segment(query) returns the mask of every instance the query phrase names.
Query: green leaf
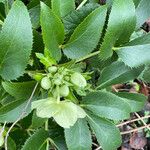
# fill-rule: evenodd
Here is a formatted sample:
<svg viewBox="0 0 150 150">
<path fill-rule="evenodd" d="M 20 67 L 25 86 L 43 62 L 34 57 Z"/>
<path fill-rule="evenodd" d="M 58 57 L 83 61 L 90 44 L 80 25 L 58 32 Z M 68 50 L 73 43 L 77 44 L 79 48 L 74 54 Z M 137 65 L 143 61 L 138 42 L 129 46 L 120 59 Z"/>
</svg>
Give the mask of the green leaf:
<svg viewBox="0 0 150 150">
<path fill-rule="evenodd" d="M 100 48 L 100 58 L 105 59 L 106 59 L 112 56 L 113 53 L 112 49 L 115 44 L 120 45 L 124 43 L 128 42 L 131 35 L 134 30 L 136 21 L 135 16 L 135 7 L 133 1 L 134 0 L 127 0 L 129 1 L 121 0 L 114 0 L 113 3 L 111 11 L 109 17 L 106 33 L 102 44 Z M 126 31 L 125 33 L 123 32 Z"/>
<path fill-rule="evenodd" d="M 32 27 L 36 29 L 40 26 L 40 6 L 38 6 L 40 5 L 36 6 L 30 9 L 29 12 L 31 20 L 32 26 Z"/>
<path fill-rule="evenodd" d="M 40 150 L 40 149 L 44 143 L 45 143 L 47 138 L 49 137 L 48 132 L 43 129 L 41 129 L 37 130 L 30 138 L 28 138 L 21 150 L 31 150 L 35 149 L 36 150 Z"/>
<path fill-rule="evenodd" d="M 97 91 L 99 92 L 93 92 L 89 93 L 86 97 L 83 98 L 83 101 L 81 107 L 82 105 L 84 109 L 85 108 L 91 111 L 95 114 L 101 117 L 110 118 L 108 119 L 117 120 L 121 120 L 126 119 L 130 117 L 130 113 L 131 111 L 130 107 L 128 103 L 124 101 L 124 99 L 117 96 L 116 95 L 109 92 Z"/>
<path fill-rule="evenodd" d="M 146 34 L 141 36 L 135 39 L 130 41 L 130 42 L 126 44 L 126 46 L 130 46 L 141 45 L 150 44 L 150 33 L 148 33 Z"/>
<path fill-rule="evenodd" d="M 142 79 L 147 82 L 150 83 L 150 66 L 147 66 L 143 72 Z"/>
<path fill-rule="evenodd" d="M 150 17 L 150 1 L 148 0 L 141 0 L 136 10 L 136 16 L 137 20 L 136 27 L 139 28 L 143 25 L 146 20 Z"/>
<path fill-rule="evenodd" d="M 62 127 L 65 128 L 69 128 L 69 127 L 74 125 L 78 118 L 83 118 L 87 115 L 86 114 L 83 109 L 73 103 L 69 101 L 62 101 L 58 103 L 54 98 L 50 97 L 49 98 L 36 101 L 32 103 L 32 109 L 36 109 L 36 113 L 38 117 L 45 118 L 49 118 L 53 117 L 58 124 Z"/>
<path fill-rule="evenodd" d="M 38 117 L 35 112 L 35 110 L 32 117 L 32 121 L 31 128 L 35 128 L 35 129 L 40 127 L 45 123 L 47 119 Z"/>
<path fill-rule="evenodd" d="M 65 129 L 65 134 L 66 142 L 68 146 L 68 149 L 71 150 L 91 150 L 92 142 L 91 138 L 91 134 L 89 130 L 89 128 L 87 124 L 86 120 L 82 119 L 78 119 L 78 120 L 74 125 L 74 126 L 68 129 Z"/>
<path fill-rule="evenodd" d="M 8 150 L 16 150 L 16 144 L 14 140 L 9 136 L 8 139 Z"/>
<path fill-rule="evenodd" d="M 121 97 L 127 102 L 128 102 L 131 108 L 131 111 L 134 112 L 141 111 L 141 108 L 142 110 L 146 101 L 147 97 L 141 94 L 135 93 L 120 92 L 116 93 L 116 95 L 120 97 Z"/>
<path fill-rule="evenodd" d="M 136 8 L 139 4 L 141 0 L 133 0 L 133 1 L 135 5 Z"/>
<path fill-rule="evenodd" d="M 50 52 L 52 57 L 58 60 L 61 58 L 61 51 L 59 47 L 63 42 L 64 40 L 64 27 L 61 21 L 53 12 L 49 7 L 42 2 L 41 3 L 41 12 L 40 19 L 42 30 L 43 40 L 45 44 L 46 50 L 47 48 Z"/>
<path fill-rule="evenodd" d="M 116 50 L 116 52 L 121 60 L 127 65 L 131 67 L 136 67 L 146 64 L 150 64 L 150 44 L 144 44 L 146 45 L 141 45 L 131 46 L 121 47 Z"/>
<path fill-rule="evenodd" d="M 107 120 L 96 116 L 95 115 L 87 114 L 89 115 L 88 120 L 88 121 L 90 125 L 90 126 L 95 133 L 97 139 L 99 144 L 102 146 L 103 150 L 116 150 L 121 144 L 121 138 L 119 130 L 118 130 L 114 124 Z"/>
<path fill-rule="evenodd" d="M 51 0 L 52 9 L 54 13 L 60 17 L 64 17 L 68 14 L 75 9 L 75 0 L 68 0 L 70 1 L 62 0 Z"/>
<path fill-rule="evenodd" d="M 15 82 L 17 83 L 13 82 L 2 82 L 2 85 L 6 92 L 10 94 L 10 95 L 15 97 L 17 99 L 25 99 L 29 98 L 34 88 L 36 83 L 34 81 L 31 81 L 27 82 Z"/>
<path fill-rule="evenodd" d="M 87 16 L 94 10 L 100 6 L 97 4 L 96 4 L 91 3 L 87 4 L 84 6 L 80 8 L 82 9 L 76 10 L 73 11 L 63 18 L 63 21 L 65 29 L 65 33 L 67 38 L 71 36 L 70 35 L 74 32 L 74 30 Z"/>
<path fill-rule="evenodd" d="M 128 81 L 132 80 L 138 77 L 142 71 L 143 71 L 144 67 L 141 67 L 132 69 L 124 64 L 123 62 L 119 61 L 112 63 L 110 66 L 106 67 L 102 70 L 101 75 L 98 82 L 98 88 L 100 89 L 108 87 L 108 86 L 120 83 L 124 83 Z"/>
<path fill-rule="evenodd" d="M 24 107 L 25 109 L 26 104 L 25 100 L 17 100 L 15 101 L 14 101 L 0 108 L 0 122 L 3 123 L 6 121 L 7 122 L 13 122 L 17 120 L 20 115 L 23 111 Z M 26 111 L 26 115 L 28 115 L 31 110 L 30 105 Z"/>
<path fill-rule="evenodd" d="M 93 51 L 96 46 L 97 45 L 102 32 L 105 20 L 106 14 L 106 6 L 103 6 L 96 9 L 86 17 L 82 23 L 78 25 L 78 26 L 75 30 L 70 39 L 66 45 L 64 45 L 64 51 L 65 55 L 69 58 L 76 59 L 84 56 Z"/>
<path fill-rule="evenodd" d="M 21 1 L 15 1 L 13 5 L 3 25 L 2 31 L 0 33 L 0 73 L 3 78 L 7 80 L 10 80 L 15 79 L 22 75 L 28 62 L 32 47 L 32 28 L 31 23 L 27 9 Z"/>
</svg>

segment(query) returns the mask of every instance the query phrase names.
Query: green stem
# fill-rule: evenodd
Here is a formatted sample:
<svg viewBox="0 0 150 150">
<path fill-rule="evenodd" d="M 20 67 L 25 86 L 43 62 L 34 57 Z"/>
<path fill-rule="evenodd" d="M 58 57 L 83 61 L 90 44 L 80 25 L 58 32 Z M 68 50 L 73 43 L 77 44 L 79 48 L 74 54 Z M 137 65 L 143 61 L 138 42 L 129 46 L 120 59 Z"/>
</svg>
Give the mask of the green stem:
<svg viewBox="0 0 150 150">
<path fill-rule="evenodd" d="M 98 51 L 91 53 L 88 55 L 77 60 L 76 59 L 76 63 L 80 62 L 86 59 L 90 58 L 99 54 L 100 52 L 101 51 Z"/>
<path fill-rule="evenodd" d="M 48 131 L 48 119 L 45 123 L 45 130 Z M 49 150 L 49 140 L 47 140 L 46 150 Z"/>
<path fill-rule="evenodd" d="M 59 91 L 60 93 L 59 88 L 59 86 L 57 84 L 56 88 L 57 96 L 57 103 L 61 102 L 60 101 L 60 96 Z"/>
<path fill-rule="evenodd" d="M 83 0 L 79 6 L 78 6 L 76 10 L 80 9 L 87 1 L 88 0 Z"/>
<path fill-rule="evenodd" d="M 100 51 L 96 51 L 96 52 L 91 53 L 88 55 L 77 60 L 76 61 L 75 63 L 77 63 L 92 57 L 97 55 L 101 52 Z M 119 47 L 113 47 L 112 50 L 115 51 L 121 48 Z"/>
</svg>

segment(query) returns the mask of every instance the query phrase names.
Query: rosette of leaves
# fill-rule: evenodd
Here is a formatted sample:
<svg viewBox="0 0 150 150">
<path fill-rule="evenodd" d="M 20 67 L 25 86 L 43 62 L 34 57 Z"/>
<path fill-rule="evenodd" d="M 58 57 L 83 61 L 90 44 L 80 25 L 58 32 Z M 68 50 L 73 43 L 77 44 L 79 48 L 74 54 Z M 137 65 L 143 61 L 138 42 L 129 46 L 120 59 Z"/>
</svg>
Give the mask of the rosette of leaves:
<svg viewBox="0 0 150 150">
<path fill-rule="evenodd" d="M 75 8 L 75 0 L 66 1 L 62 0 L 43 1 L 35 0 L 31 1 L 27 6 L 22 2 L 17 0 L 12 4 L 6 0 L 0 2 L 0 23 L 2 27 L 0 33 L 0 82 L 1 80 L 0 91 L 1 102 L 0 109 L 0 123 L 14 123 L 19 117 L 23 110 L 25 114 L 11 132 L 8 141 L 8 148 L 14 150 L 45 149 L 56 148 L 60 150 L 64 149 L 75 150 L 79 149 L 86 150 L 92 149 L 92 135 L 93 133 L 104 150 L 115 150 L 121 145 L 121 138 L 119 130 L 115 123 L 130 117 L 130 113 L 139 111 L 143 108 L 146 97 L 141 94 L 123 92 L 113 93 L 110 87 L 115 84 L 128 82 L 138 78 L 148 81 L 150 57 L 150 34 L 143 33 L 139 36 L 140 27 L 149 16 L 148 11 L 150 2 L 146 0 L 137 1 L 129 0 L 109 0 L 107 5 L 100 6 L 96 1 L 90 1 L 84 6 L 82 2 L 79 10 Z M 34 93 L 32 92 L 37 81 L 39 84 Z M 8 132 L 6 127 L 5 132 Z"/>
</svg>

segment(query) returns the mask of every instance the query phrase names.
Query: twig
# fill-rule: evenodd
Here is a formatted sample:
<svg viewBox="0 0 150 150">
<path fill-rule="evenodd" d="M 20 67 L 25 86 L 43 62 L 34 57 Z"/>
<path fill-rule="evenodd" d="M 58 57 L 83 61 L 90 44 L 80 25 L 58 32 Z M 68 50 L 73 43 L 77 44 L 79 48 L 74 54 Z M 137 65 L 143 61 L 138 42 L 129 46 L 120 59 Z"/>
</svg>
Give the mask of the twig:
<svg viewBox="0 0 150 150">
<path fill-rule="evenodd" d="M 80 9 L 87 1 L 88 0 L 83 0 L 79 6 L 78 6 L 76 10 Z"/>
<path fill-rule="evenodd" d="M 117 127 L 119 127 L 133 122 L 138 121 L 142 119 L 145 119 L 150 118 L 150 115 L 145 116 L 140 118 L 138 118 L 124 122 L 117 125 Z"/>
<path fill-rule="evenodd" d="M 135 112 L 135 115 L 140 119 L 144 126 L 145 125 L 146 126 L 147 125 L 143 119 L 142 119 L 140 115 L 139 117 L 139 114 Z M 148 127 L 147 128 L 150 132 L 150 127 Z"/>
<path fill-rule="evenodd" d="M 144 129 L 148 127 L 150 127 L 150 124 L 143 126 L 138 128 L 127 131 L 125 131 L 121 132 L 121 135 L 127 134 L 138 131 Z"/>
<path fill-rule="evenodd" d="M 22 112 L 18 118 L 11 126 L 7 132 L 5 139 L 5 150 L 8 150 L 7 145 L 7 140 L 9 136 L 9 134 L 12 129 L 21 118 L 22 120 L 22 118 L 26 113 L 26 111 L 33 97 L 38 85 L 38 84 L 37 82 L 31 94 L 30 98 L 29 98 L 25 107 Z"/>
</svg>

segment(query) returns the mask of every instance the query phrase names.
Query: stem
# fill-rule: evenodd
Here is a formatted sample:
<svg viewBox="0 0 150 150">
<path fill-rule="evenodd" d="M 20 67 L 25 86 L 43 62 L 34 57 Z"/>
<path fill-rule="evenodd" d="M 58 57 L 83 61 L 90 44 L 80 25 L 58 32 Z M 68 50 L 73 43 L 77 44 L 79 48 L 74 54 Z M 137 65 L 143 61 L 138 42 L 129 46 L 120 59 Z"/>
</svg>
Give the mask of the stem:
<svg viewBox="0 0 150 150">
<path fill-rule="evenodd" d="M 91 53 L 88 55 L 77 60 L 76 59 L 76 63 L 80 62 L 86 59 L 90 58 L 99 54 L 100 52 L 101 51 L 98 51 Z"/>
<path fill-rule="evenodd" d="M 48 119 L 45 123 L 45 130 L 48 131 Z M 47 138 L 47 141 L 46 150 L 49 150 L 49 140 Z"/>
<path fill-rule="evenodd" d="M 87 1 L 88 0 L 83 0 L 79 6 L 78 6 L 76 10 L 80 9 Z"/>
<path fill-rule="evenodd" d="M 59 90 L 59 86 L 57 84 L 56 88 L 57 96 L 57 103 L 61 102 L 60 101 L 60 97 Z"/>
</svg>

